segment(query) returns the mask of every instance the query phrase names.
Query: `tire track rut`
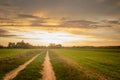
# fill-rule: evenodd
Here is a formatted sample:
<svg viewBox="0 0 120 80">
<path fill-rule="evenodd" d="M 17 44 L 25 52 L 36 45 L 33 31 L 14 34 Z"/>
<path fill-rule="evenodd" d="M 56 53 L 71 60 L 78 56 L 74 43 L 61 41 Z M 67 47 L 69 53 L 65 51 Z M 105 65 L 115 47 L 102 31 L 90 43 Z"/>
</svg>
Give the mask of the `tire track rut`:
<svg viewBox="0 0 120 80">
<path fill-rule="evenodd" d="M 47 51 L 44 63 L 43 64 L 43 68 L 42 72 L 41 72 L 43 76 L 42 79 L 39 80 L 56 80 L 55 74 L 52 67 L 49 57 L 49 52 Z"/>
</svg>

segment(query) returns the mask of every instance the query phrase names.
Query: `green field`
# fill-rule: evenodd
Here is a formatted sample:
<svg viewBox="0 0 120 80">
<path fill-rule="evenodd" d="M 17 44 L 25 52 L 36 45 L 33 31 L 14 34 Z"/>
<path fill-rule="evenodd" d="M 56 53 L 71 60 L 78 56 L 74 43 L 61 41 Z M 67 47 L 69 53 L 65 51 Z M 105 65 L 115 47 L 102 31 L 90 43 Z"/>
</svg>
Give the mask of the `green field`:
<svg viewBox="0 0 120 80">
<path fill-rule="evenodd" d="M 76 48 L 65 48 L 61 49 L 50 49 L 48 50 L 51 64 L 55 73 L 56 79 L 57 80 L 120 80 L 120 50 L 118 49 L 94 49 Z M 12 80 L 37 80 L 41 79 L 43 75 L 40 72 L 42 71 L 43 67 L 42 65 L 46 54 L 47 49 L 0 49 L 0 80 L 3 80 L 3 76 L 5 76 L 5 74 L 16 68 L 20 65 L 25 63 L 25 62 L 29 60 L 36 55 L 39 54 L 39 56 L 29 64 L 26 67 L 26 68 L 19 72 L 19 74 Z"/>
<path fill-rule="evenodd" d="M 27 61 L 37 54 L 38 54 L 42 51 L 41 50 L 29 49 L 1 49 L 0 52 L 0 80 L 4 79 L 3 78 L 4 75 L 5 77 L 5 74 L 12 70 L 16 68 L 20 65 Z"/>
<path fill-rule="evenodd" d="M 116 49 L 55 49 L 51 50 L 51 57 L 54 69 L 58 78 L 58 80 L 62 80 L 60 78 L 64 79 L 65 80 L 73 80 L 71 77 L 71 76 L 70 77 L 69 79 L 65 79 L 65 77 L 66 74 L 63 74 L 64 70 L 63 72 L 62 69 L 68 69 L 64 71 L 67 72 L 65 73 L 70 72 L 70 70 L 68 66 L 70 66 L 75 69 L 70 73 L 68 73 L 66 78 L 68 78 L 68 75 L 71 75 L 73 74 L 74 75 L 80 73 L 78 74 L 82 74 L 77 76 L 85 75 L 84 78 L 84 80 L 85 80 L 85 78 L 89 80 L 89 79 L 92 80 L 96 80 L 100 79 L 100 80 L 104 79 L 115 80 L 120 80 L 120 50 Z M 76 80 L 77 78 L 76 76 L 76 79 L 73 79 Z M 54 54 L 54 55 L 52 54 L 53 52 Z M 55 57 L 56 55 L 58 57 Z M 61 73 L 58 72 L 62 71 L 61 72 Z M 75 71 L 77 72 L 75 73 L 74 71 Z M 58 65 L 61 64 L 63 65 Z M 54 57 L 52 57 L 53 55 Z M 59 66 L 59 70 L 58 68 Z M 62 77 L 63 75 L 64 77 Z M 67 64 L 69 65 L 66 65 Z M 61 70 L 60 69 L 61 67 Z"/>
<path fill-rule="evenodd" d="M 0 49 L 0 59 L 2 59 L 7 57 L 11 58 L 9 57 L 13 58 L 11 57 L 16 57 L 17 55 L 21 55 L 31 50 L 29 49 Z"/>
</svg>

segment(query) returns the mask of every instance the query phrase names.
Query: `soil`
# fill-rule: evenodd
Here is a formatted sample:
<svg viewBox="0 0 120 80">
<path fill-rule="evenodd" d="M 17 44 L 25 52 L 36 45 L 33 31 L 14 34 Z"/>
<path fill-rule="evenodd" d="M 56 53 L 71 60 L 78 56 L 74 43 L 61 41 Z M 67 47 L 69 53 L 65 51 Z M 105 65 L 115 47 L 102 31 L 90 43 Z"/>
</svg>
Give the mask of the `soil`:
<svg viewBox="0 0 120 80">
<path fill-rule="evenodd" d="M 43 68 L 42 72 L 41 72 L 43 76 L 42 75 L 42 79 L 39 80 L 56 80 L 55 74 L 52 67 L 49 57 L 49 55 L 48 51 L 47 51 L 44 63 L 43 64 Z"/>
</svg>

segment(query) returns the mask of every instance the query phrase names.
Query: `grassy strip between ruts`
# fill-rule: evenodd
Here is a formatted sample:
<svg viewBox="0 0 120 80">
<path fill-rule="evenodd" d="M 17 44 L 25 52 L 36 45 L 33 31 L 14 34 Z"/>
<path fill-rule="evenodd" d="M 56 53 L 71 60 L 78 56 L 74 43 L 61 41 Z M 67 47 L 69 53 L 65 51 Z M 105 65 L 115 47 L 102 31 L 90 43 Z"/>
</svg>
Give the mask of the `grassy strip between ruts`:
<svg viewBox="0 0 120 80">
<path fill-rule="evenodd" d="M 25 53 L 22 55 L 16 56 L 16 58 L 12 58 L 1 61 L 0 62 L 0 80 L 2 80 L 6 73 L 7 73 L 16 68 L 20 65 L 27 61 L 37 54 L 39 54 L 37 53 L 41 51 L 39 50 L 32 50 L 34 51 L 29 51 Z"/>
<path fill-rule="evenodd" d="M 56 79 L 59 80 L 95 80 L 93 77 L 92 79 L 87 77 L 83 72 L 79 70 L 74 66 L 71 64 L 71 65 L 67 63 L 64 59 L 61 58 L 63 57 L 61 57 L 52 51 L 50 51 L 50 58 L 53 68 L 54 72 L 55 70 Z"/>
<path fill-rule="evenodd" d="M 12 80 L 37 80 L 41 78 L 42 78 L 42 74 L 40 72 L 42 69 L 42 63 L 43 63 L 46 51 L 44 49 L 37 58 L 32 62 L 23 70 Z"/>
</svg>

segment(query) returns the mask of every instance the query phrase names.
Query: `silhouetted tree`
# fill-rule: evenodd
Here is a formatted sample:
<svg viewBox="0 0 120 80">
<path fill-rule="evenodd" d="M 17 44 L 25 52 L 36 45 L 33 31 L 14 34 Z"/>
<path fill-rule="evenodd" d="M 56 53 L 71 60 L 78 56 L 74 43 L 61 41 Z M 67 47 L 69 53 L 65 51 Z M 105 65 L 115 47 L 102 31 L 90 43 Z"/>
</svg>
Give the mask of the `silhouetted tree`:
<svg viewBox="0 0 120 80">
<path fill-rule="evenodd" d="M 21 42 L 17 42 L 16 44 L 11 42 L 9 42 L 8 47 L 9 48 L 32 48 L 33 46 L 28 43 L 26 43 L 22 40 Z"/>
<path fill-rule="evenodd" d="M 15 43 L 9 42 L 8 47 L 9 48 L 15 48 L 16 47 Z"/>
<path fill-rule="evenodd" d="M 0 45 L 0 48 L 6 48 L 2 45 Z"/>
</svg>

